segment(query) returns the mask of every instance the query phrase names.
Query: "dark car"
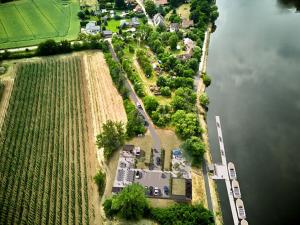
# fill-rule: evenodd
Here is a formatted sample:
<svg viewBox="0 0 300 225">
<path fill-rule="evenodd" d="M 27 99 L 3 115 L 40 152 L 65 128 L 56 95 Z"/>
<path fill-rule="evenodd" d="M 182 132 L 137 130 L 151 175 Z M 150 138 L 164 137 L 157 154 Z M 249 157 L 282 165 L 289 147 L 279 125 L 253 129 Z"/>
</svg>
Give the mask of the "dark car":
<svg viewBox="0 0 300 225">
<path fill-rule="evenodd" d="M 164 186 L 164 192 L 167 196 L 169 193 L 169 188 L 166 186 Z"/>
<path fill-rule="evenodd" d="M 161 161 L 160 157 L 157 157 L 156 160 L 156 164 L 159 165 L 160 165 Z"/>
<path fill-rule="evenodd" d="M 153 186 L 150 186 L 149 189 L 149 195 L 152 196 L 153 196 L 154 192 L 154 190 Z"/>
<path fill-rule="evenodd" d="M 135 176 L 136 179 L 140 179 L 142 174 L 141 173 L 140 171 L 136 171 Z"/>
</svg>

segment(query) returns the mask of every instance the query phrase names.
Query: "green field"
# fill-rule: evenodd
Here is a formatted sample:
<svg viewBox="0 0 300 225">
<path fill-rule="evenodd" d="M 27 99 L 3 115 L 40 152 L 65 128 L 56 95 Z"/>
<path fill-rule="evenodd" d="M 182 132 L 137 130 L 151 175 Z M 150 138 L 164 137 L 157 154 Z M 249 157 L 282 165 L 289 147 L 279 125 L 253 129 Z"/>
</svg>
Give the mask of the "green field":
<svg viewBox="0 0 300 225">
<path fill-rule="evenodd" d="M 66 224 L 89 224 L 89 204 L 88 185 L 89 179 L 87 163 L 88 148 L 87 117 L 85 112 L 86 102 L 84 96 L 85 90 L 82 84 L 84 77 L 82 73 L 82 60 L 78 57 L 70 57 L 66 59 L 60 59 L 49 58 L 43 61 L 21 64 L 17 71 L 13 90 L 3 126 L 0 133 L 0 224 Z"/>
<path fill-rule="evenodd" d="M 79 10 L 79 2 L 75 0 L 65 1 L 56 0 L 21 0 L 3 4 L 0 4 L 0 49 L 7 48 L 11 48 L 27 46 L 38 44 L 40 42 L 50 38 L 57 40 L 57 41 L 65 39 L 71 40 L 76 39 L 80 29 L 77 13 Z"/>
</svg>

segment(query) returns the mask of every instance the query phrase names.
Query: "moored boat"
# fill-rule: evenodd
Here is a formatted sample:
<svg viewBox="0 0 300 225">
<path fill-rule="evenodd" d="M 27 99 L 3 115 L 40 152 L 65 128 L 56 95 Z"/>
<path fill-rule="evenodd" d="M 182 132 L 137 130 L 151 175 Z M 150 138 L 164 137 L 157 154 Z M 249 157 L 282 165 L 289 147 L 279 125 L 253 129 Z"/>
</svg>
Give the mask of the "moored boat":
<svg viewBox="0 0 300 225">
<path fill-rule="evenodd" d="M 236 180 L 237 178 L 235 167 L 233 163 L 231 162 L 229 162 L 228 165 L 228 170 L 229 178 L 232 180 Z"/>
<path fill-rule="evenodd" d="M 236 206 L 237 212 L 239 219 L 245 219 L 246 217 L 246 215 L 244 205 L 242 200 L 241 199 L 237 199 L 236 202 Z"/>
<path fill-rule="evenodd" d="M 243 219 L 242 221 L 241 219 L 240 225 L 248 225 L 248 222 L 247 221 Z"/>
<path fill-rule="evenodd" d="M 241 193 L 238 181 L 236 180 L 232 180 L 232 186 L 233 194 L 234 198 L 241 198 Z"/>
</svg>

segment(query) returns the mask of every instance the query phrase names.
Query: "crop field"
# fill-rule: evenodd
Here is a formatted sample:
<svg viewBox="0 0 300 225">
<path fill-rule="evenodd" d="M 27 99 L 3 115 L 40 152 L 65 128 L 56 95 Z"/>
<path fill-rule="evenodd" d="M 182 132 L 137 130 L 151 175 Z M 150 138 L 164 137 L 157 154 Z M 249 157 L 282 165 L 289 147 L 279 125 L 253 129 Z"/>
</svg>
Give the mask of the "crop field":
<svg viewBox="0 0 300 225">
<path fill-rule="evenodd" d="M 77 17 L 77 13 L 79 10 L 79 3 L 75 0 L 31 0 L 22 0 L 18 1 L 15 1 L 3 4 L 0 4 L 0 48 L 10 48 L 26 46 L 38 44 L 40 42 L 50 38 L 57 40 L 57 41 L 65 39 L 76 39 L 79 32 L 79 21 Z"/>
<path fill-rule="evenodd" d="M 13 90 L 0 137 L 0 224 L 20 224 L 25 222 L 29 224 L 89 224 L 89 205 L 87 165 L 87 133 L 84 92 L 82 85 L 82 78 L 81 73 L 82 63 L 78 56 L 65 59 L 49 59 L 33 63 L 26 63 L 19 65 L 16 76 Z"/>
</svg>

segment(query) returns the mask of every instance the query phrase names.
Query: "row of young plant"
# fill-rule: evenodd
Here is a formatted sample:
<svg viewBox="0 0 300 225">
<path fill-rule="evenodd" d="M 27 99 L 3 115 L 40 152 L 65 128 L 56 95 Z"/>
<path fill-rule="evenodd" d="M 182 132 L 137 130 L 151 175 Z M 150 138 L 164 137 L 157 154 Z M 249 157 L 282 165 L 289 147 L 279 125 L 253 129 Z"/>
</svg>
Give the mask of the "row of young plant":
<svg viewBox="0 0 300 225">
<path fill-rule="evenodd" d="M 18 224 L 22 222 L 42 224 L 83 224 L 88 224 L 88 198 L 85 199 L 85 218 L 83 222 L 81 210 L 82 205 L 81 198 L 82 189 L 80 172 L 82 163 L 86 166 L 85 158 L 80 160 L 80 146 L 85 146 L 81 139 L 79 143 L 79 129 L 83 129 L 83 124 L 78 124 L 82 115 L 82 108 L 80 113 L 73 104 L 82 106 L 79 79 L 77 62 L 73 61 L 67 63 L 52 61 L 46 63 L 26 64 L 21 66 L 16 76 L 15 85 L 1 135 L 1 168 L 0 172 L 1 178 L 0 194 L 1 208 L 1 224 Z M 87 195 L 87 186 L 85 182 L 83 190 Z M 86 168 L 84 168 L 84 179 L 86 180 Z M 67 131 L 69 135 L 63 132 Z"/>
</svg>

